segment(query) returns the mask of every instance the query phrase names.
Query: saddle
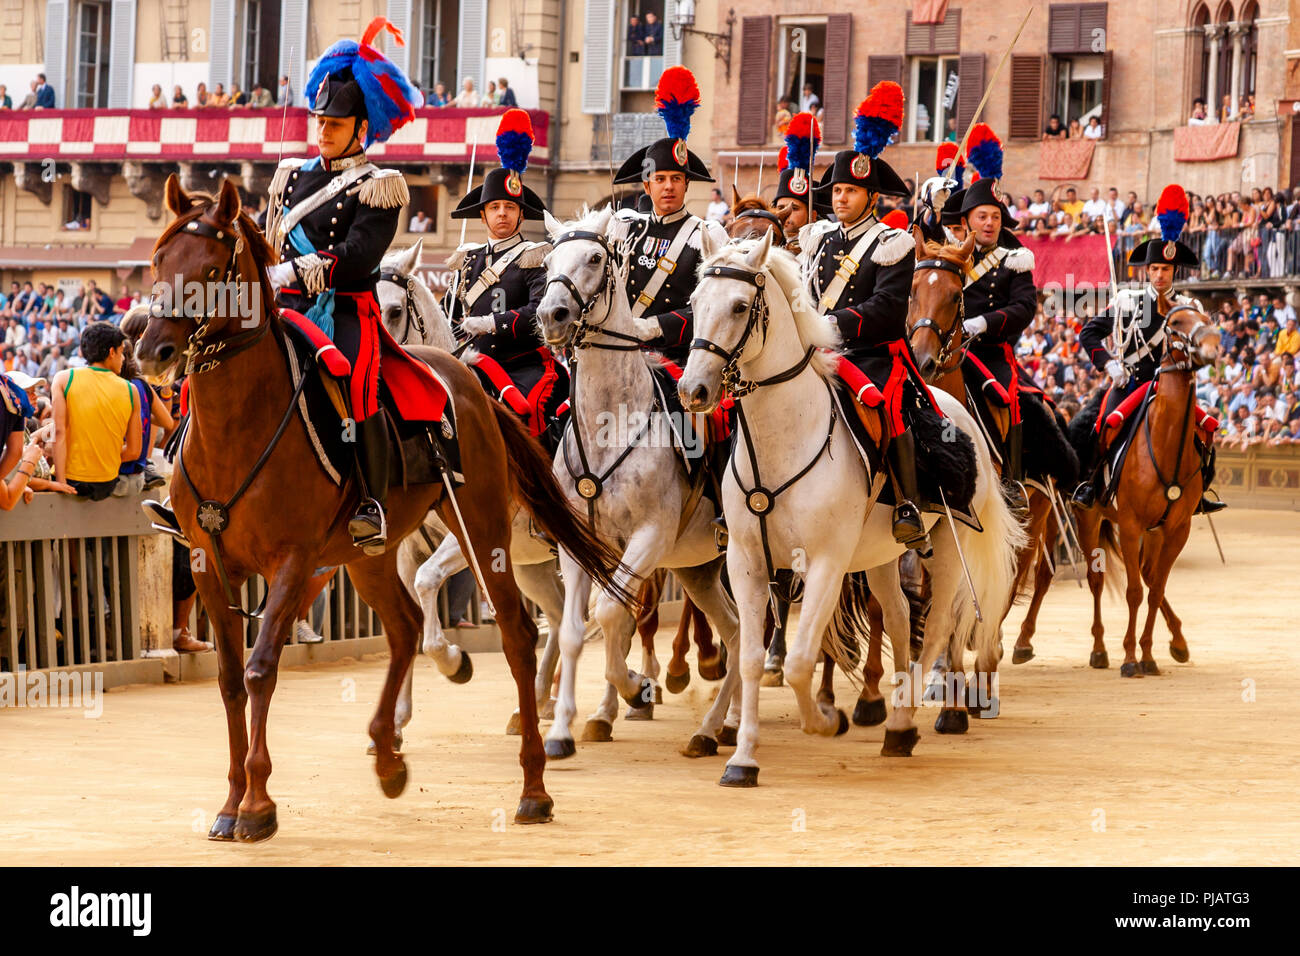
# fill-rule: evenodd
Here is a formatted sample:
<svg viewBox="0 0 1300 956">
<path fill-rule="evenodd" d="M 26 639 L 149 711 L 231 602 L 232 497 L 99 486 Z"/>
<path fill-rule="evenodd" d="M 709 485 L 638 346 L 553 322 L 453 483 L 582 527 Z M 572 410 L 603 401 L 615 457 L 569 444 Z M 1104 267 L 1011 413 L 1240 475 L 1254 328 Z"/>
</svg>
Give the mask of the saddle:
<svg viewBox="0 0 1300 956">
<path fill-rule="evenodd" d="M 556 409 L 554 414 L 548 415 L 546 407 L 561 377 L 554 358 L 548 348 L 540 347 L 535 351 L 541 358 L 541 371 L 534 382 L 530 373 L 522 382 L 495 358 L 474 350 L 465 353 L 461 358 L 475 373 L 480 382 L 489 393 L 505 404 L 524 421 L 533 436 L 541 441 L 552 456 L 568 421 L 569 401 L 564 401 Z M 531 373 L 537 371 L 529 366 L 525 371 Z"/>
<path fill-rule="evenodd" d="M 379 405 L 389 425 L 390 460 L 400 468 L 402 486 L 442 482 L 441 462 L 445 462 L 456 486 L 462 483 L 459 444 L 450 392 L 432 368 L 404 350 L 388 335 L 381 356 Z M 336 484 L 341 486 L 354 469 L 354 449 L 341 424 L 349 419 L 345 396 L 352 369 L 349 361 L 321 329 L 297 311 L 282 309 L 280 313 L 284 330 L 291 376 L 295 387 L 314 370 L 318 373 L 304 384 L 298 402 L 298 413 L 321 467 Z"/>
</svg>

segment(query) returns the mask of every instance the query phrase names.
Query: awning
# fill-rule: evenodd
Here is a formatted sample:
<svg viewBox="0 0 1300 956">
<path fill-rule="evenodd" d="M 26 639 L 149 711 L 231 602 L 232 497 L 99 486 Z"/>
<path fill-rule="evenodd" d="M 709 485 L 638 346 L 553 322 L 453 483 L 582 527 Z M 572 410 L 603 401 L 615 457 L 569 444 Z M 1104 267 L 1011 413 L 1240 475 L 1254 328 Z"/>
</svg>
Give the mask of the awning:
<svg viewBox="0 0 1300 956">
<path fill-rule="evenodd" d="M 54 244 L 38 246 L 0 246 L 0 269 L 92 268 L 132 269 L 150 266 L 155 237 L 138 238 L 129 246 L 75 246 Z"/>
</svg>

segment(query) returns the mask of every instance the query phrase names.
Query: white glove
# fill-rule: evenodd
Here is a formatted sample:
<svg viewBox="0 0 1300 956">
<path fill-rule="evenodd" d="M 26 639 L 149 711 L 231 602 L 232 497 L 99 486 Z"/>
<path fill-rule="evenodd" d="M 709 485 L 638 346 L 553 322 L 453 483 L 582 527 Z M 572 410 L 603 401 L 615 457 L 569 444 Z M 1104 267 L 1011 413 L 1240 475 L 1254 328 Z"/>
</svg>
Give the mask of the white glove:
<svg viewBox="0 0 1300 956">
<path fill-rule="evenodd" d="M 967 336 L 973 336 L 981 334 L 987 330 L 988 326 L 987 319 L 983 316 L 976 316 L 971 318 L 966 319 L 963 324 L 963 330 Z"/>
<path fill-rule="evenodd" d="M 919 195 L 922 202 L 929 205 L 936 212 L 940 212 L 952 191 L 957 185 L 956 180 L 943 176 L 936 176 L 928 179 L 922 184 Z"/>
<path fill-rule="evenodd" d="M 1121 387 L 1125 384 L 1128 378 L 1128 373 L 1120 361 L 1116 359 L 1112 359 L 1105 365 L 1105 371 L 1115 385 Z"/>
<path fill-rule="evenodd" d="M 496 326 L 494 317 L 490 314 L 481 316 L 468 316 L 461 321 L 462 328 L 467 336 L 473 337 L 494 332 Z"/>
<path fill-rule="evenodd" d="M 633 323 L 636 336 L 644 341 L 649 341 L 661 337 L 663 333 L 657 317 L 633 317 Z"/>
<path fill-rule="evenodd" d="M 268 267 L 267 272 L 272 286 L 273 292 L 277 293 L 286 286 L 295 281 L 296 275 L 291 261 L 285 261 Z"/>
</svg>

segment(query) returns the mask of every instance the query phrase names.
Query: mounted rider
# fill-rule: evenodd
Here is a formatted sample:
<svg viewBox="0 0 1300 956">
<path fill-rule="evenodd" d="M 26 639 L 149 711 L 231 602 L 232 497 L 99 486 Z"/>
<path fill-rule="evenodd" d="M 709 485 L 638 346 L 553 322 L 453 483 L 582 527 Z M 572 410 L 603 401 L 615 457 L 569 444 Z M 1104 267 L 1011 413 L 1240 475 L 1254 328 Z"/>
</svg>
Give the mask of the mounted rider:
<svg viewBox="0 0 1300 956">
<path fill-rule="evenodd" d="M 1096 369 L 1104 371 L 1110 384 L 1099 388 L 1081 415 L 1097 421 L 1089 450 L 1092 460 L 1082 462 L 1084 478 L 1071 498 L 1078 507 L 1089 508 L 1095 503 L 1106 460 L 1099 447 L 1108 427 L 1116 428 L 1138 408 L 1156 377 L 1165 352 L 1166 318 L 1173 307 L 1185 305 L 1204 311 L 1199 300 L 1173 292 L 1178 266 L 1199 267 L 1197 254 L 1179 240 L 1189 212 L 1187 196 L 1180 185 L 1168 185 L 1159 197 L 1156 211 L 1162 238 L 1145 240 L 1133 249 L 1128 260 L 1130 266 L 1145 266 L 1147 282 L 1143 288 L 1118 290 L 1109 308 L 1089 321 L 1079 333 L 1079 343 Z M 1198 426 L 1198 442 L 1203 454 L 1203 485 L 1207 491 L 1215 475 L 1212 439 L 1219 423 L 1198 405 L 1194 409 Z M 1226 504 L 1203 496 L 1197 513 L 1220 511 Z M 1117 356 L 1106 347 L 1106 340 L 1118 335 L 1123 351 Z"/>
<path fill-rule="evenodd" d="M 467 192 L 451 215 L 454 219 L 480 218 L 490 235 L 488 242 L 462 245 L 447 262 L 456 276 L 443 301 L 443 308 L 459 338 L 466 338 L 478 352 L 469 362 L 487 387 L 526 421 L 535 437 L 558 438 L 556 420 L 569 395 L 569 373 L 542 343 L 533 319 L 546 287 L 545 256 L 552 250 L 549 243 L 524 240 L 520 230 L 524 220 L 544 220 L 546 211 L 541 199 L 521 181 L 535 139 L 528 113 L 515 107 L 502 115 L 495 141 L 500 165 L 485 176 L 484 182 Z"/>
<path fill-rule="evenodd" d="M 960 241 L 943 228 L 961 224 L 960 208 L 964 197 L 964 181 L 965 162 L 957 155 L 958 147 L 956 143 L 945 141 L 936 150 L 936 175 L 926 180 L 920 187 L 914 220 L 921 228 L 926 239 L 936 242 Z"/>
<path fill-rule="evenodd" d="M 961 192 L 960 216 L 967 235 L 975 234 L 975 246 L 971 264 L 967 269 L 963 301 L 964 333 L 971 338 L 962 367 L 970 390 L 992 404 L 1009 408 L 1009 424 L 1001 450 L 1002 476 L 1014 509 L 1023 515 L 1029 511 L 1024 486 L 1024 439 L 1021 404 L 1027 400 L 1044 401 L 1041 391 L 1017 361 L 1014 350 L 1022 334 L 1033 321 L 1037 307 L 1037 293 L 1033 278 L 1034 257 L 1004 226 L 1012 219 L 1002 197 L 1000 184 L 1003 155 L 1000 140 L 986 124 L 977 124 L 969 134 L 967 157 L 981 177 Z M 1045 415 L 1034 420 L 1051 421 L 1053 416 Z"/>
<path fill-rule="evenodd" d="M 839 327 L 846 360 L 865 374 L 883 396 L 890 430 L 887 454 L 894 485 L 893 537 L 925 554 L 930 545 L 918 505 L 916 446 L 910 420 L 924 404 L 933 402 L 917 369 L 906 336 L 907 310 L 915 261 L 914 238 L 907 230 L 892 229 L 877 220 L 874 211 L 880 195 L 908 196 L 905 183 L 879 155 L 901 124 L 903 105 L 901 86 L 889 81 L 877 84 L 856 111 L 854 148 L 840 151 L 815 188 L 831 197 L 836 220 L 808 224 L 800 234 L 801 257 L 817 307 Z"/>
<path fill-rule="evenodd" d="M 402 42 L 400 31 L 381 16 L 372 21 L 360 41 L 339 41 L 325 52 L 307 80 L 306 91 L 315 120 L 320 155 L 309 160 L 283 159 L 271 183 L 266 234 L 282 261 L 267 270 L 281 306 L 302 313 L 329 335 L 353 367 L 347 401 L 356 426 L 358 474 L 362 486 L 360 507 L 347 526 L 355 544 L 369 554 L 382 553 L 388 537 L 384 505 L 388 483 L 388 433 L 377 399 L 382 325 L 376 294 L 381 260 L 395 237 L 401 208 L 410 200 L 407 185 L 399 170 L 377 168 L 367 160 L 365 148 L 388 139 L 395 130 L 411 120 L 424 97 L 403 73 L 370 43 L 385 28 Z"/>
<path fill-rule="evenodd" d="M 610 229 L 612 241 L 628 249 L 626 289 L 639 334 L 649 345 L 680 366 L 685 364 L 693 332 L 689 300 L 697 282 L 696 275 L 702 260 L 699 232 L 707 229 L 718 246 L 727 243 L 727 235 L 719 223 L 700 219 L 683 208 L 689 182 L 714 182 L 704 162 L 686 147 L 691 115 L 700 105 L 699 87 L 692 73 L 684 67 L 673 66 L 663 72 L 656 89 L 656 108 L 665 123 L 668 135 L 633 153 L 621 166 L 614 179 L 615 184 L 640 183 L 653 206 L 649 212 L 627 209 L 618 210 Z"/>
<path fill-rule="evenodd" d="M 813 160 L 822 138 L 819 125 L 811 113 L 801 112 L 791 119 L 785 134 L 785 143 L 778 160 L 780 173 L 777 191 L 773 200 L 773 206 L 779 214 L 788 212 L 783 227 L 788 250 L 794 255 L 799 255 L 798 235 L 803 226 L 819 219 L 832 219 L 834 215 L 826 195 L 817 196 L 812 177 Z"/>
</svg>

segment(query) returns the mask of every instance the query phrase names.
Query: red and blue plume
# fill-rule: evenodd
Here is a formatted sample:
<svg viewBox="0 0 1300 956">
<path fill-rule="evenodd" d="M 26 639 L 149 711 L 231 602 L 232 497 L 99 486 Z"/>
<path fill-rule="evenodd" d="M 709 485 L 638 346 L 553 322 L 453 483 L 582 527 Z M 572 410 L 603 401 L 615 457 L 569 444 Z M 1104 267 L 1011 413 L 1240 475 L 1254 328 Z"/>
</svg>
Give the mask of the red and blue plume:
<svg viewBox="0 0 1300 956">
<path fill-rule="evenodd" d="M 314 103 L 317 89 L 327 76 L 349 70 L 361 89 L 367 113 L 368 129 L 365 146 L 386 141 L 394 131 L 414 119 L 415 109 L 424 105 L 424 97 L 399 67 L 387 59 L 371 42 L 382 30 L 391 33 L 398 45 L 405 45 L 401 31 L 383 17 L 376 17 L 367 28 L 360 43 L 349 40 L 339 41 L 326 50 L 307 79 L 305 90 L 308 103 Z"/>
<path fill-rule="evenodd" d="M 980 178 L 1000 179 L 1002 175 L 1003 161 L 1003 149 L 1001 141 L 991 128 L 986 123 L 978 123 L 972 129 L 967 140 L 967 160 L 979 174 Z"/>
<path fill-rule="evenodd" d="M 785 134 L 786 154 L 789 166 L 810 172 L 815 154 L 820 144 L 821 138 L 819 126 L 814 116 L 808 112 L 800 112 L 793 117 L 788 126 Z"/>
<path fill-rule="evenodd" d="M 936 174 L 955 180 L 960 188 L 963 183 L 965 164 L 957 155 L 958 148 L 956 142 L 946 141 L 939 145 L 936 155 Z"/>
<path fill-rule="evenodd" d="M 903 115 L 903 93 L 900 85 L 892 81 L 882 81 L 874 86 L 867 97 L 859 106 L 855 116 L 854 146 L 857 151 L 875 159 L 901 127 Z"/>
<path fill-rule="evenodd" d="M 1166 241 L 1174 241 L 1178 240 L 1188 219 L 1189 207 L 1187 196 L 1182 187 L 1176 184 L 1172 184 L 1165 187 L 1157 201 L 1156 216 L 1160 223 L 1162 239 Z"/>
<path fill-rule="evenodd" d="M 696 79 L 690 70 L 682 66 L 672 66 L 663 72 L 656 88 L 655 99 L 657 111 L 664 120 L 669 137 L 684 140 L 689 136 L 691 116 L 700 104 L 700 91 Z"/>
<path fill-rule="evenodd" d="M 778 156 L 778 170 L 785 170 L 788 166 L 787 146 L 782 146 L 779 151 Z"/>
<path fill-rule="evenodd" d="M 527 112 L 518 108 L 511 108 L 502 116 L 495 139 L 498 158 L 501 166 L 520 174 L 524 173 L 534 142 L 534 135 L 530 118 Z"/>
</svg>

